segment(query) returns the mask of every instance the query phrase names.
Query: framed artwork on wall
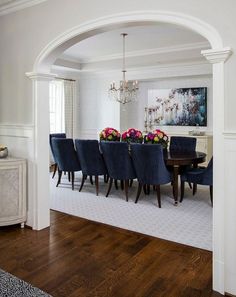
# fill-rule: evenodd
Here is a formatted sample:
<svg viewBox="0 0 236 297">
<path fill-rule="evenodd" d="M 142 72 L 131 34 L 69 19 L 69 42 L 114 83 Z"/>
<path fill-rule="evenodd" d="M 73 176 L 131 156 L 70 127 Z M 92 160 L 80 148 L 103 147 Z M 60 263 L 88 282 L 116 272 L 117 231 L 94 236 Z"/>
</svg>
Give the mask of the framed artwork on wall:
<svg viewBox="0 0 236 297">
<path fill-rule="evenodd" d="M 146 113 L 145 115 L 146 119 L 145 120 L 150 123 L 152 120 L 153 124 L 175 126 L 196 126 L 207 127 L 207 87 L 196 87 L 194 88 L 186 88 L 164 89 L 152 89 L 148 90 L 148 107 L 144 109 Z"/>
</svg>

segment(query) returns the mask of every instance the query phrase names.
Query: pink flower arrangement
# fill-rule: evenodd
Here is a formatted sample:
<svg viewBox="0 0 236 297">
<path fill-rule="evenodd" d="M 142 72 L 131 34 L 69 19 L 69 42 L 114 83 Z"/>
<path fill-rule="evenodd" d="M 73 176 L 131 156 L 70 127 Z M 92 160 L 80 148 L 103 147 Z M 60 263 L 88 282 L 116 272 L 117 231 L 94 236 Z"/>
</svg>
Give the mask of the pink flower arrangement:
<svg viewBox="0 0 236 297">
<path fill-rule="evenodd" d="M 164 147 L 163 148 L 167 149 L 169 139 L 166 133 L 158 129 L 157 129 L 152 132 L 151 132 L 144 136 L 144 141 L 145 143 L 160 144 Z"/>
<path fill-rule="evenodd" d="M 122 134 L 122 141 L 124 141 L 130 143 L 142 143 L 143 141 L 143 137 L 142 132 L 138 130 L 133 128 L 130 128 Z"/>
<path fill-rule="evenodd" d="M 120 136 L 121 136 L 119 131 L 113 128 L 108 127 L 104 129 L 100 132 L 99 137 L 102 142 L 102 140 L 107 141 L 120 141 Z"/>
</svg>

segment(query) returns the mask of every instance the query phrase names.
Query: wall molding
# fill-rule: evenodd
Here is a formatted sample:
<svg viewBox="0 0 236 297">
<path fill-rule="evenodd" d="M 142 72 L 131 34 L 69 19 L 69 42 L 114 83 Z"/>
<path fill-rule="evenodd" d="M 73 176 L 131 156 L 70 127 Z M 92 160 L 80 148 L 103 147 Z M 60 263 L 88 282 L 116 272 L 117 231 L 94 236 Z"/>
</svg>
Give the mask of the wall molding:
<svg viewBox="0 0 236 297">
<path fill-rule="evenodd" d="M 223 134 L 225 139 L 235 139 L 236 141 L 236 131 L 225 131 Z"/>
<path fill-rule="evenodd" d="M 32 125 L 11 124 L 0 124 L 0 137 L 9 137 L 28 138 L 32 138 L 33 136 L 34 130 L 34 126 Z"/>
<path fill-rule="evenodd" d="M 0 16 L 3 15 L 9 14 L 19 10 L 27 8 L 41 3 L 46 1 L 48 0 L 14 0 L 0 6 Z"/>
</svg>

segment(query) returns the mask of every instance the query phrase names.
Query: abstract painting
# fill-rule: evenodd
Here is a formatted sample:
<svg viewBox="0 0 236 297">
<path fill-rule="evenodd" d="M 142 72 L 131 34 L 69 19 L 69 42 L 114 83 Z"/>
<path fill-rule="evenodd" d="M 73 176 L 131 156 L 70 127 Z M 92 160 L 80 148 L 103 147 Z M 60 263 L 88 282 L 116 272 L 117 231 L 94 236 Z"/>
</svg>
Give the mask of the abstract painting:
<svg viewBox="0 0 236 297">
<path fill-rule="evenodd" d="M 197 87 L 193 88 L 184 88 L 162 89 L 148 89 L 148 110 L 151 110 L 154 118 L 153 120 L 160 125 L 187 126 L 207 126 L 207 87 Z"/>
</svg>

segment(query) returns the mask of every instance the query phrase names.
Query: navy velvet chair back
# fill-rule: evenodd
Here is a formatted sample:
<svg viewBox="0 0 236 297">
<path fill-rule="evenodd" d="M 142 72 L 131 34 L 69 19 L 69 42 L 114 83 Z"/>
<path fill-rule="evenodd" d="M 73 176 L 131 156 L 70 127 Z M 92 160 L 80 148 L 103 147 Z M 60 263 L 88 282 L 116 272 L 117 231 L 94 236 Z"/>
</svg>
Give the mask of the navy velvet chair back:
<svg viewBox="0 0 236 297">
<path fill-rule="evenodd" d="M 61 171 L 73 172 L 82 170 L 74 147 L 73 139 L 65 138 L 52 138 L 52 146 L 59 169 Z"/>
<path fill-rule="evenodd" d="M 62 139 L 66 138 L 66 134 L 64 133 L 52 133 L 54 134 L 50 134 L 49 137 L 49 141 L 52 154 L 53 157 L 55 162 L 57 163 L 55 157 L 55 156 L 52 145 L 52 138 L 64 138 Z"/>
<path fill-rule="evenodd" d="M 200 183 L 203 185 L 207 185 L 212 186 L 213 184 L 213 157 L 212 157 L 208 164 L 207 168 L 203 171 Z"/>
<path fill-rule="evenodd" d="M 171 175 L 167 169 L 164 162 L 163 153 L 163 149 L 161 145 L 157 144 L 131 144 L 131 154 L 133 161 L 138 180 L 142 184 L 159 185 L 171 182 Z"/>
<path fill-rule="evenodd" d="M 136 176 L 132 162 L 128 149 L 128 144 L 125 142 L 116 142 L 108 141 L 110 142 L 102 141 L 100 143 L 101 150 L 103 154 L 103 155 L 110 178 L 112 178 L 116 180 L 123 180 L 134 179 L 137 177 Z"/>
<path fill-rule="evenodd" d="M 75 141 L 75 145 L 77 153 L 80 163 L 82 169 L 82 173 L 85 175 L 95 175 L 95 176 L 108 174 L 107 173 L 107 171 L 103 158 L 99 149 L 99 145 L 97 140 L 82 140 L 76 139 Z"/>
<path fill-rule="evenodd" d="M 184 184 L 185 182 L 189 182 L 194 184 L 193 191 L 193 196 L 196 192 L 197 188 L 197 184 L 209 186 L 210 188 L 210 192 L 211 202 L 213 206 L 213 157 L 212 157 L 208 164 L 207 168 L 193 168 L 181 174 L 181 195 L 180 202 L 182 202 L 184 195 Z"/>
<path fill-rule="evenodd" d="M 173 136 L 172 136 L 170 140 L 170 151 L 183 152 L 192 152 L 196 150 L 196 138 L 192 137 Z"/>
</svg>

